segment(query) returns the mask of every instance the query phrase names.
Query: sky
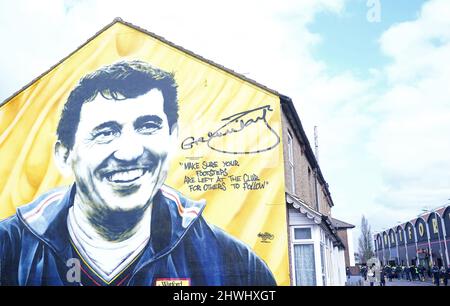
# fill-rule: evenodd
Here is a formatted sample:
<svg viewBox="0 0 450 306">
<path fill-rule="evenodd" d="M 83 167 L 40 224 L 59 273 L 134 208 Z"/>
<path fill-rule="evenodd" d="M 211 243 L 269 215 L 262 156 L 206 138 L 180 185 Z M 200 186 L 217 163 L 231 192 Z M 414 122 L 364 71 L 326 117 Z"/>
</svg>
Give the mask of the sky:
<svg viewBox="0 0 450 306">
<path fill-rule="evenodd" d="M 450 2 L 446 0 L 283 0 L 173 1 L 102 1 L 0 0 L 0 35 L 2 41 L 0 101 L 6 99 L 74 50 L 116 17 L 135 24 L 200 55 L 246 76 L 293 99 L 311 144 L 315 125 L 319 128 L 319 162 L 334 201 L 332 216 L 359 226 L 363 213 L 368 219 L 373 231 L 378 231 L 416 217 L 425 208 L 435 208 L 450 202 Z M 353 236 L 359 237 L 358 226 Z"/>
</svg>

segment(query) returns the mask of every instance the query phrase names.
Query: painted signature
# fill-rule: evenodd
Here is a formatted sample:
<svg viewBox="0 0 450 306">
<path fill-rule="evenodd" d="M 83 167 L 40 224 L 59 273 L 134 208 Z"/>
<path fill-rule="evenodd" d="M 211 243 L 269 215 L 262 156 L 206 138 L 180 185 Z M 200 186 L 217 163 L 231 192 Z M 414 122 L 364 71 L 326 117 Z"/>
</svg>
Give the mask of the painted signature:
<svg viewBox="0 0 450 306">
<path fill-rule="evenodd" d="M 197 138 L 191 136 L 184 139 L 180 147 L 185 150 L 192 149 L 196 145 L 203 143 L 207 143 L 208 147 L 214 150 L 222 153 L 237 154 L 251 154 L 264 152 L 272 149 L 280 143 L 280 138 L 279 136 L 268 123 L 266 117 L 268 112 L 272 112 L 273 110 L 270 105 L 266 105 L 257 108 L 241 112 L 222 119 L 226 123 L 215 131 L 207 133 L 207 137 L 204 136 Z M 276 140 L 275 142 L 269 146 L 262 148 L 250 150 L 232 151 L 218 148 L 211 144 L 212 140 L 232 134 L 235 134 L 260 121 L 263 122 L 267 128 L 267 130 L 275 136 Z M 238 126 L 231 126 L 238 123 Z"/>
</svg>

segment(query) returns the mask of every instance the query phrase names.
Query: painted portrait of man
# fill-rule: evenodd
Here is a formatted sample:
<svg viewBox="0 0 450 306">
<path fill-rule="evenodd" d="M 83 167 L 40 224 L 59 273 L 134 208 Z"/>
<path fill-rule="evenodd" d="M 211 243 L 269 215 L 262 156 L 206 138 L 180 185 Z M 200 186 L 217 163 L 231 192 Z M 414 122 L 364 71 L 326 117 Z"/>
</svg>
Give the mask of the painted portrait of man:
<svg viewBox="0 0 450 306">
<path fill-rule="evenodd" d="M 117 62 L 100 68 L 84 76 L 73 89 L 64 105 L 56 130 L 57 138 L 54 148 L 54 157 L 61 172 L 74 177 L 73 185 L 50 190 L 30 203 L 18 208 L 16 214 L 0 222 L 0 285 L 155 285 L 164 280 L 180 280 L 190 285 L 276 285 L 273 275 L 263 260 L 248 246 L 219 228 L 209 223 L 201 216 L 206 202 L 192 200 L 165 184 L 171 159 L 176 148 L 178 136 L 178 108 L 177 85 L 173 74 L 138 60 Z M 68 261 L 79 261 L 80 277 L 74 280 L 68 276 L 71 268 Z"/>
</svg>

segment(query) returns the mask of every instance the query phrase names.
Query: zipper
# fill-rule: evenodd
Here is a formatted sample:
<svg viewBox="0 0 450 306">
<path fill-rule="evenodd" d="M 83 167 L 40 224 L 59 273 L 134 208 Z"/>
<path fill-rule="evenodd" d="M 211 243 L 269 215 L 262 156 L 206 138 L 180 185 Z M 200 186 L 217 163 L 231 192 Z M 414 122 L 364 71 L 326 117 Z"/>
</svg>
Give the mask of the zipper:
<svg viewBox="0 0 450 306">
<path fill-rule="evenodd" d="M 201 218 L 201 215 L 205 207 L 204 205 L 200 210 L 198 214 L 198 217 L 194 220 L 189 225 L 183 233 L 173 245 L 166 251 L 156 256 L 142 264 L 142 265 L 133 272 L 129 279 L 127 283 L 127 287 L 136 275 L 138 273 L 145 267 L 166 256 L 170 254 L 181 242 L 195 223 Z"/>
</svg>

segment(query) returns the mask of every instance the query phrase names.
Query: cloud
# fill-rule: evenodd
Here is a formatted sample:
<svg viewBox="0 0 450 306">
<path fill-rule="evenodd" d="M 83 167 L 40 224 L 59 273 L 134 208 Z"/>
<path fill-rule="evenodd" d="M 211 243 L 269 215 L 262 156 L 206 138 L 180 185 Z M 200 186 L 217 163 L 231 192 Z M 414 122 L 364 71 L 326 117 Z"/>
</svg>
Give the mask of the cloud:
<svg viewBox="0 0 450 306">
<path fill-rule="evenodd" d="M 392 59 L 392 63 L 385 67 L 385 72 L 388 79 L 388 89 L 379 99 L 374 110 L 382 116 L 369 146 L 379 162 L 384 180 L 384 191 L 378 197 L 379 202 L 388 209 L 409 208 L 411 213 L 425 206 L 434 207 L 441 206 L 450 195 L 450 142 L 448 137 L 450 130 L 450 69 L 450 1 L 435 0 L 424 3 L 420 14 L 416 20 L 397 24 L 385 32 L 380 39 L 381 50 Z"/>
<path fill-rule="evenodd" d="M 3 72 L 10 76 L 8 81 L 2 84 L 0 91 L 0 99 L 2 100 L 43 72 L 75 49 L 116 17 L 120 17 L 165 38 L 194 52 L 255 79 L 273 88 L 288 88 L 279 76 L 286 73 L 288 77 L 297 72 L 292 70 L 290 63 L 295 62 L 294 67 L 301 67 L 310 71 L 319 69 L 316 63 L 306 56 L 308 48 L 320 40 L 318 36 L 309 32 L 304 25 L 312 20 L 317 12 L 325 10 L 338 13 L 343 6 L 344 0 L 333 0 L 283 1 L 282 4 L 264 0 L 214 2 L 205 0 L 183 1 L 140 1 L 136 0 L 120 1 L 77 1 L 69 0 L 56 2 L 48 0 L 43 1 L 21 0 L 11 4 L 3 1 L 0 5 L 1 35 L 4 46 L 0 66 Z M 292 41 L 292 33 L 297 34 L 296 39 Z"/>
<path fill-rule="evenodd" d="M 310 103 L 306 106 L 312 116 L 299 115 L 305 123 L 312 119 L 319 123 L 319 137 L 321 152 L 321 164 L 336 204 L 334 215 L 357 225 L 355 239 L 359 234 L 360 215 L 365 214 L 375 231 L 394 226 L 400 221 L 406 221 L 418 215 L 423 207 L 439 207 L 450 197 L 450 142 L 447 137 L 450 133 L 450 51 L 450 1 L 433 0 L 424 3 L 416 19 L 395 24 L 382 34 L 379 40 L 380 49 L 390 60 L 389 64 L 370 71 L 365 79 L 346 73 L 334 76 L 323 75 L 314 81 L 318 85 L 307 98 Z"/>
</svg>

